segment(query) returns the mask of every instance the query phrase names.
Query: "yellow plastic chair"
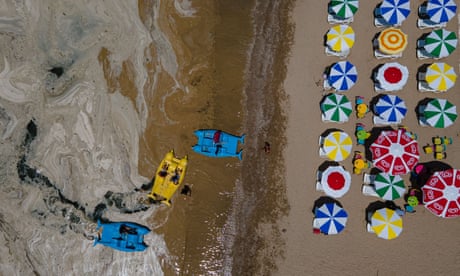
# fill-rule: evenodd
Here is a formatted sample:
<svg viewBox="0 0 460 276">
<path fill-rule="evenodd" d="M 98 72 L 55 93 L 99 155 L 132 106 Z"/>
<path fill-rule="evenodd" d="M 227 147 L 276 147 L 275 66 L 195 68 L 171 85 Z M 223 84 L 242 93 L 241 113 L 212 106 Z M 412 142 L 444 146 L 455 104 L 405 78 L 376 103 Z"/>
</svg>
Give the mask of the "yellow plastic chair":
<svg viewBox="0 0 460 276">
<path fill-rule="evenodd" d="M 441 152 L 443 153 L 435 153 L 435 159 L 437 160 L 441 160 L 446 159 L 447 156 L 445 152 Z"/>
<path fill-rule="evenodd" d="M 433 146 L 431 145 L 427 145 L 423 147 L 424 152 L 427 154 L 429 154 L 433 152 Z"/>
</svg>

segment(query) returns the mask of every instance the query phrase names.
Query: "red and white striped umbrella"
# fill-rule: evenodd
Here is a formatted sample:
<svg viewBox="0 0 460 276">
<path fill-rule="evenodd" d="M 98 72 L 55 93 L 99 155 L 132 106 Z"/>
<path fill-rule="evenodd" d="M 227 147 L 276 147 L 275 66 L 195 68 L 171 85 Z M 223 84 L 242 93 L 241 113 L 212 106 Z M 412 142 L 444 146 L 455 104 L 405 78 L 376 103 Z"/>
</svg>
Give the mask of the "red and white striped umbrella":
<svg viewBox="0 0 460 276">
<path fill-rule="evenodd" d="M 418 162 L 420 157 L 419 156 L 418 142 L 407 134 L 405 130 L 399 128 L 398 130 L 382 131 L 376 140 L 371 144 L 370 149 L 374 166 L 391 175 L 400 175 L 409 173 L 415 166 Z"/>
<path fill-rule="evenodd" d="M 456 169 L 448 169 L 448 170 L 436 172 L 430 177 L 422 188 L 423 192 L 423 201 L 427 209 L 437 216 L 447 218 L 460 216 L 460 171 Z"/>
</svg>

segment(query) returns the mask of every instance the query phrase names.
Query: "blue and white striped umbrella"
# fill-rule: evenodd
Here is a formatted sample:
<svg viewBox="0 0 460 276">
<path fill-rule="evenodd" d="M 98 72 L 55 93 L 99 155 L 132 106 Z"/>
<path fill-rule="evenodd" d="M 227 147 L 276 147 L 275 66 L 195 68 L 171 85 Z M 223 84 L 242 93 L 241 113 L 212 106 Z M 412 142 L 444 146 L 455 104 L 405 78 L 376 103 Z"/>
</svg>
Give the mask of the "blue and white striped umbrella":
<svg viewBox="0 0 460 276">
<path fill-rule="evenodd" d="M 317 221 L 317 225 L 322 233 L 327 234 L 325 235 L 338 234 L 345 228 L 348 217 L 348 215 L 346 211 L 336 203 L 325 203 L 315 210 L 315 220 Z"/>
<path fill-rule="evenodd" d="M 383 18 L 388 24 L 393 25 L 399 25 L 409 16 L 410 12 L 410 0 L 384 0 L 380 7 L 380 12 Z"/>
<path fill-rule="evenodd" d="M 427 4 L 426 12 L 428 15 L 431 21 L 435 23 L 446 23 L 456 15 L 457 7 L 455 1 L 451 0 L 429 0 Z"/>
<path fill-rule="evenodd" d="M 358 77 L 356 67 L 351 63 L 347 61 L 341 61 L 332 65 L 328 77 L 328 81 L 329 85 L 338 91 L 345 91 L 350 89 L 356 82 Z"/>
<path fill-rule="evenodd" d="M 382 119 L 388 122 L 400 122 L 405 116 L 407 112 L 407 108 L 404 101 L 399 97 L 395 95 L 382 95 L 377 102 L 374 107 L 375 113 Z"/>
</svg>

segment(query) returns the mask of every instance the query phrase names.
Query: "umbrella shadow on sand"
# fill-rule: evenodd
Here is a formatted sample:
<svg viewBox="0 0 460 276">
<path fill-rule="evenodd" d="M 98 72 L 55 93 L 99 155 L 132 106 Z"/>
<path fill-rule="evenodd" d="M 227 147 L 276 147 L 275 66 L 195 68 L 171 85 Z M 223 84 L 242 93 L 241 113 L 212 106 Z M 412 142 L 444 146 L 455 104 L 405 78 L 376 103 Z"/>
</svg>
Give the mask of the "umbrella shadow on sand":
<svg viewBox="0 0 460 276">
<path fill-rule="evenodd" d="M 312 211 L 314 215 L 315 213 L 316 208 L 320 208 L 323 205 L 329 203 L 334 203 L 343 208 L 342 204 L 336 199 L 333 198 L 328 196 L 321 196 L 321 197 L 316 200 L 315 200 Z"/>
<path fill-rule="evenodd" d="M 380 64 L 373 68 L 373 70 L 371 72 L 370 79 L 375 83 L 377 82 L 377 78 L 376 80 L 378 73 L 379 69 L 384 66 L 383 62 L 382 64 Z"/>
<path fill-rule="evenodd" d="M 330 133 L 338 131 L 341 132 L 345 132 L 341 129 L 335 128 L 330 128 L 326 130 L 320 135 L 320 136 L 324 138 L 328 136 Z"/>
<path fill-rule="evenodd" d="M 322 172 L 325 171 L 328 167 L 335 166 L 340 166 L 340 163 L 339 163 L 335 161 L 331 161 L 327 160 L 329 161 L 325 161 L 318 167 L 318 171 Z"/>
<path fill-rule="evenodd" d="M 377 201 L 371 202 L 365 210 L 365 219 L 368 224 L 369 222 L 370 224 L 372 215 L 378 210 L 383 208 L 387 208 L 393 210 L 401 209 L 400 206 L 396 205 L 393 201 L 386 200 L 388 201 Z"/>
<path fill-rule="evenodd" d="M 378 39 L 381 33 L 381 30 L 380 32 L 376 33 L 373 38 L 372 40 L 373 50 L 379 50 L 379 43 Z"/>
<path fill-rule="evenodd" d="M 433 100 L 433 98 L 429 98 L 427 97 L 418 102 L 418 103 L 415 108 L 415 113 L 419 121 L 420 120 L 424 117 L 424 112 L 423 112 L 428 103 L 432 100 Z"/>
<path fill-rule="evenodd" d="M 442 171 L 450 169 L 452 169 L 452 166 L 444 162 L 440 161 L 431 161 L 429 162 L 419 163 L 414 169 L 410 177 L 410 180 L 411 188 L 420 189 L 425 185 L 428 180 L 435 172 Z"/>
<path fill-rule="evenodd" d="M 427 63 L 426 63 L 422 65 L 418 68 L 417 72 L 420 73 L 422 73 L 423 74 L 427 72 L 428 68 L 431 64 Z M 417 81 L 423 81 L 425 80 L 421 75 L 420 77 L 418 73 L 416 77 Z"/>
<path fill-rule="evenodd" d="M 388 131 L 395 130 L 390 126 L 383 126 L 381 127 L 374 127 L 369 131 L 370 135 L 369 138 L 366 139 L 364 143 L 365 149 L 365 156 L 367 160 L 372 160 L 372 154 L 370 150 L 369 149 L 370 147 L 383 131 Z"/>
</svg>

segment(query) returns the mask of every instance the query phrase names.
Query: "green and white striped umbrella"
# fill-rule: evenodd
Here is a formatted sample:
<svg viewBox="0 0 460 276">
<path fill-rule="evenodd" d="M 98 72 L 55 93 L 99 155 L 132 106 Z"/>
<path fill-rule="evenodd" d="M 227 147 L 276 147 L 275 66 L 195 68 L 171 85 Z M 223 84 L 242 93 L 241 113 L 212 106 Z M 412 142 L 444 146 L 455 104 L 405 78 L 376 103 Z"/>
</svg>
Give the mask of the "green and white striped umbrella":
<svg viewBox="0 0 460 276">
<path fill-rule="evenodd" d="M 428 34 L 424 41 L 424 47 L 425 51 L 435 58 L 443 58 L 448 56 L 456 49 L 458 40 L 456 33 L 443 29 L 439 29 L 433 31 Z"/>
<path fill-rule="evenodd" d="M 352 111 L 352 107 L 351 103 L 347 97 L 343 95 L 339 94 L 331 93 L 325 97 L 321 104 L 321 110 L 323 114 L 323 119 L 328 121 L 341 122 L 347 122 Z"/>
<path fill-rule="evenodd" d="M 428 102 L 424 110 L 423 115 L 425 119 L 427 124 L 433 127 L 438 128 L 445 128 L 453 124 L 457 118 L 458 115 L 456 110 L 456 106 L 450 102 L 444 99 L 434 99 Z"/>
<path fill-rule="evenodd" d="M 353 16 L 357 11 L 359 7 L 359 1 L 357 0 L 332 0 L 330 3 L 330 7 L 336 16 L 340 18 L 347 19 Z"/>
<path fill-rule="evenodd" d="M 382 198 L 388 200 L 394 200 L 399 198 L 403 196 L 405 192 L 405 187 L 404 182 L 400 175 L 393 176 L 387 173 L 381 173 L 377 174 L 374 180 L 375 189 L 377 194 Z"/>
</svg>

